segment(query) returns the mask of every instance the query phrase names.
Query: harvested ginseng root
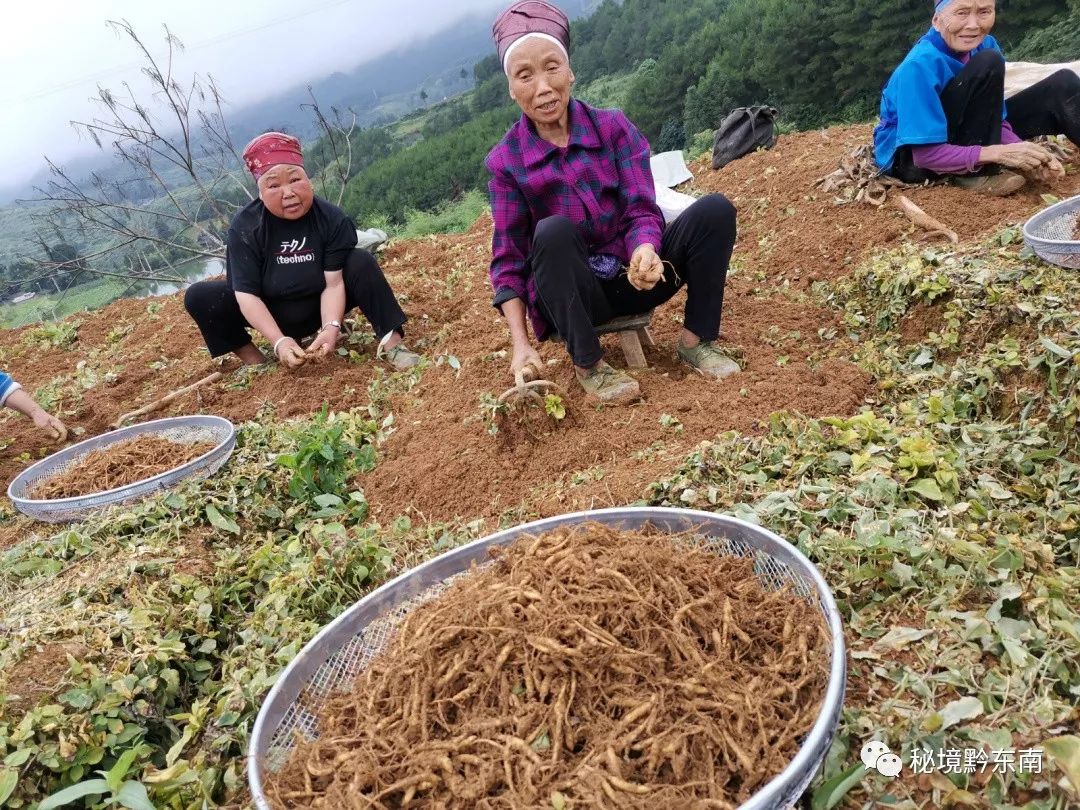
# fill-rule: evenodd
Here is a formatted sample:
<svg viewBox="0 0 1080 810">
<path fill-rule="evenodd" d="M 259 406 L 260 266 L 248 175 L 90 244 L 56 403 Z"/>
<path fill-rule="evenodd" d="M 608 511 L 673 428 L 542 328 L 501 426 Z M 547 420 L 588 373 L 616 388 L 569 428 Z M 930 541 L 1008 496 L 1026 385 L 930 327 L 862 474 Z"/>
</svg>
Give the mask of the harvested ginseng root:
<svg viewBox="0 0 1080 810">
<path fill-rule="evenodd" d="M 155 435 L 144 435 L 90 452 L 75 465 L 64 472 L 39 482 L 31 489 L 30 498 L 43 500 L 73 497 L 101 492 L 129 485 L 169 471 L 200 457 L 215 447 L 214 442 L 178 443 Z"/>
<path fill-rule="evenodd" d="M 748 559 L 719 556 L 700 540 L 657 533 L 630 533 L 591 523 L 523 539 L 407 615 L 384 650 L 357 679 L 351 691 L 333 695 L 320 713 L 318 741 L 300 741 L 283 768 L 269 777 L 267 795 L 276 808 L 329 808 L 736 807 L 787 767 L 816 720 L 827 685 L 830 660 L 829 631 L 820 610 L 788 587 L 774 592 L 762 587 Z"/>
</svg>

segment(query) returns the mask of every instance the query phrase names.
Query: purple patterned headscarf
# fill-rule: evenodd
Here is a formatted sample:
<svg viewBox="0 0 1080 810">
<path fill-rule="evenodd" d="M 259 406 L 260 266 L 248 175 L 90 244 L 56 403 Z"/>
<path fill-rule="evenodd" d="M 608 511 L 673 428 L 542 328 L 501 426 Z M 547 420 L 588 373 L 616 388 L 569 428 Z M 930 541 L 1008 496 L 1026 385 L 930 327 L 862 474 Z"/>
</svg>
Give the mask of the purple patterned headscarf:
<svg viewBox="0 0 1080 810">
<path fill-rule="evenodd" d="M 569 24 L 567 16 L 555 6 L 543 0 L 524 0 L 515 3 L 500 15 L 493 25 L 492 32 L 498 51 L 499 60 L 506 70 L 507 54 L 515 43 L 530 35 L 539 35 L 558 44 L 567 55 L 570 47 Z"/>
</svg>

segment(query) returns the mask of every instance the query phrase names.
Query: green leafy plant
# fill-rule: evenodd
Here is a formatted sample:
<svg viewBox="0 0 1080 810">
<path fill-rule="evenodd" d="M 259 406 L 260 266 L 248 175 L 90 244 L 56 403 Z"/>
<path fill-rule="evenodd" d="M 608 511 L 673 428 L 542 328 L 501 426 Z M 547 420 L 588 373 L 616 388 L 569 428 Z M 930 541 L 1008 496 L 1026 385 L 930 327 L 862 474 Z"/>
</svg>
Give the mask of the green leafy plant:
<svg viewBox="0 0 1080 810">
<path fill-rule="evenodd" d="M 293 472 L 288 487 L 289 494 L 296 499 L 312 498 L 323 495 L 337 495 L 345 491 L 349 477 L 358 472 L 368 472 L 375 467 L 375 449 L 368 439 L 376 430 L 375 423 L 367 423 L 361 435 L 349 430 L 349 422 L 329 416 L 326 406 L 315 419 L 295 432 L 296 451 L 278 456 L 277 463 Z"/>
<path fill-rule="evenodd" d="M 81 322 L 77 320 L 63 320 L 65 321 L 45 322 L 24 332 L 23 340 L 25 344 L 41 348 L 66 348 L 75 342 Z"/>
<path fill-rule="evenodd" d="M 155 806 L 150 800 L 145 785 L 135 780 L 124 780 L 127 774 L 138 757 L 147 754 L 150 749 L 143 747 L 137 747 L 125 751 L 110 769 L 97 771 L 103 778 L 83 781 L 52 794 L 39 804 L 38 810 L 54 810 L 82 799 L 99 796 L 105 797 L 101 800 L 105 807 L 116 805 L 133 810 L 155 810 Z"/>
<path fill-rule="evenodd" d="M 566 416 L 566 408 L 562 397 L 556 394 L 546 394 L 544 402 L 545 412 L 556 421 L 562 421 Z"/>
<path fill-rule="evenodd" d="M 508 414 L 509 409 L 506 403 L 500 403 L 497 398 L 488 392 L 484 392 L 479 396 L 480 408 L 480 419 L 487 425 L 486 430 L 488 434 L 493 436 L 499 434 L 499 421 Z"/>
<path fill-rule="evenodd" d="M 134 326 L 130 324 L 120 324 L 110 330 L 106 336 L 106 341 L 107 345 L 114 346 L 120 343 L 130 334 L 134 331 Z"/>
<path fill-rule="evenodd" d="M 664 413 L 659 418 L 659 422 L 662 427 L 672 430 L 677 433 L 682 433 L 684 429 L 684 426 L 678 418 L 670 414 Z"/>
</svg>

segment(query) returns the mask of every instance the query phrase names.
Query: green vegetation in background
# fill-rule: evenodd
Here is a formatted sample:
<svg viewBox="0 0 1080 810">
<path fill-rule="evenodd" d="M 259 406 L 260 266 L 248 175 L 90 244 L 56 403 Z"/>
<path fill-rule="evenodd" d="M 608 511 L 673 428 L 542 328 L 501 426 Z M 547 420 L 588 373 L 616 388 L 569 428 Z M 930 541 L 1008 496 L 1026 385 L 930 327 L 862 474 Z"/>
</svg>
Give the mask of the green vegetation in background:
<svg viewBox="0 0 1080 810">
<path fill-rule="evenodd" d="M 393 234 L 402 238 L 416 238 L 432 234 L 453 233 L 462 233 L 468 230 L 488 208 L 487 194 L 475 189 L 468 192 L 459 200 L 443 204 L 433 211 L 407 210 L 405 224 Z"/>
<path fill-rule="evenodd" d="M 876 116 L 881 89 L 893 69 L 930 25 L 931 3 L 920 0 L 886 3 L 875 0 L 822 0 L 810 4 L 789 0 L 733 0 L 720 18 L 716 38 L 711 40 L 712 55 L 687 93 L 682 117 L 688 133 L 716 127 L 723 114 L 735 107 L 764 102 L 779 108 L 784 119 L 805 129 L 839 121 L 866 121 Z M 994 34 L 1011 59 L 1010 48 L 1029 32 L 1045 26 L 1061 14 L 1061 0 L 1029 0 L 1025 2 L 1000 2 Z"/>
<path fill-rule="evenodd" d="M 576 88 L 575 96 L 594 107 L 605 109 L 622 109 L 626 106 L 635 78 L 636 73 L 621 73 L 598 78 Z"/>
<path fill-rule="evenodd" d="M 686 0 L 676 3 L 653 0 L 607 1 L 591 17 L 572 23 L 572 59 L 580 97 L 596 105 L 621 107 L 651 140 L 655 152 L 689 147 L 701 131 L 713 130 L 732 107 L 761 102 L 778 106 L 785 126 L 808 127 L 836 121 L 868 120 L 874 115 L 885 78 L 929 25 L 931 10 L 924 0 L 903 0 L 897 5 L 868 0 L 825 0 L 819 4 L 789 0 Z M 484 188 L 487 176 L 478 163 L 502 133 L 485 117 L 503 109 L 506 126 L 514 119 L 514 109 L 507 106 L 507 81 L 495 56 L 489 56 L 474 65 L 474 93 L 444 105 L 437 113 L 397 125 L 399 134 L 414 141 L 409 149 L 378 161 L 351 181 L 345 206 L 352 215 L 385 214 L 391 222 L 402 223 L 407 209 L 428 210 L 472 188 Z M 999 2 L 999 24 L 994 31 L 1006 49 L 1055 19 L 1061 0 L 1031 0 L 1024 4 Z M 1062 22 L 1046 35 L 1067 46 L 1068 23 Z M 483 132 L 487 144 L 476 139 Z"/>
<path fill-rule="evenodd" d="M 98 278 L 85 284 L 79 285 L 64 293 L 40 294 L 34 298 L 17 304 L 8 304 L 0 305 L 0 328 L 15 328 L 45 320 L 58 320 L 79 312 L 96 310 L 101 308 L 123 296 L 131 286 L 117 279 L 105 278 Z"/>
<path fill-rule="evenodd" d="M 1044 28 L 1030 32 L 1009 55 L 1012 59 L 1019 61 L 1031 61 L 1043 63 L 1051 63 L 1073 61 L 1080 58 L 1080 0 L 1069 0 L 1067 13 L 1060 16 Z"/>
<path fill-rule="evenodd" d="M 385 214 L 393 223 L 401 223 L 408 209 L 429 210 L 470 190 L 486 186 L 487 172 L 483 164 L 487 154 L 519 114 L 516 108 L 506 107 L 485 113 L 466 124 L 447 133 L 431 138 L 374 163 L 349 182 L 344 201 L 344 209 L 360 222 L 374 215 Z"/>
</svg>

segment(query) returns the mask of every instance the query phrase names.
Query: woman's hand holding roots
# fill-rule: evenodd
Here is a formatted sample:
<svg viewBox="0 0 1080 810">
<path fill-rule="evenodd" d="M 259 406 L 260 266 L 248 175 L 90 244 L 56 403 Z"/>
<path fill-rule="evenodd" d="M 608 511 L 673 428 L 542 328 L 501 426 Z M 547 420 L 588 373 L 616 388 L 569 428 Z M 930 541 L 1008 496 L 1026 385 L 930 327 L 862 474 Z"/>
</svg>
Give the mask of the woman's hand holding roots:
<svg viewBox="0 0 1080 810">
<path fill-rule="evenodd" d="M 664 277 L 664 267 L 663 263 L 652 245 L 646 243 L 639 246 L 634 252 L 629 263 L 628 274 L 628 280 L 635 289 L 646 291 L 653 289 Z"/>
<path fill-rule="evenodd" d="M 296 369 L 302 366 L 308 359 L 308 355 L 299 345 L 295 340 L 289 338 L 281 342 L 276 351 L 278 360 L 289 369 Z"/>
<path fill-rule="evenodd" d="M 318 333 L 315 339 L 305 352 L 308 359 L 317 360 L 322 360 L 330 356 L 330 354 L 336 350 L 339 334 L 337 330 L 332 328 L 328 328 Z"/>
<path fill-rule="evenodd" d="M 1033 170 L 1027 172 L 1030 178 L 1042 183 L 1048 183 L 1066 177 L 1066 172 L 1064 167 L 1056 158 L 1052 157 L 1049 162 L 1040 166 Z"/>
<path fill-rule="evenodd" d="M 66 426 L 57 418 L 43 410 L 39 409 L 31 418 L 36 427 L 48 433 L 51 438 L 57 442 L 63 442 L 67 437 L 68 432 Z"/>
<path fill-rule="evenodd" d="M 1058 172 L 1064 173 L 1061 165 L 1048 150 L 1034 143 L 1025 142 L 1015 144 L 999 145 L 983 148 L 983 162 L 990 162 L 1026 173 L 1032 173 L 1041 178 L 1046 172 L 1054 172 L 1050 176 L 1061 176 Z"/>
</svg>

